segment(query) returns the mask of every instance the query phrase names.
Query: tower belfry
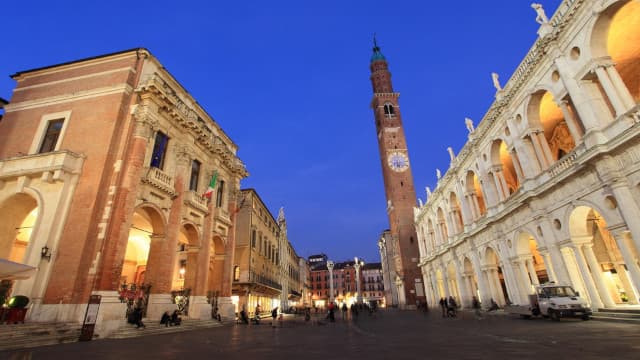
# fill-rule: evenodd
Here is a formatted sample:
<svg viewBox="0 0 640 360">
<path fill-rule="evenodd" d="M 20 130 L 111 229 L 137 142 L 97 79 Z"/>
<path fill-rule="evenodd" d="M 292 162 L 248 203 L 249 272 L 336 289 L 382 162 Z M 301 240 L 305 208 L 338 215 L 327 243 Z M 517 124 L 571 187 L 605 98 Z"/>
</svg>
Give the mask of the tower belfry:
<svg viewBox="0 0 640 360">
<path fill-rule="evenodd" d="M 374 34 L 374 43 L 373 52 L 370 61 L 371 80 L 374 94 L 371 104 L 374 113 L 387 205 L 387 210 L 393 245 L 393 269 L 396 274 L 396 279 L 391 279 L 393 286 L 398 286 L 399 302 L 400 307 L 412 307 L 416 305 L 416 300 L 424 301 L 424 291 L 422 285 L 422 277 L 418 267 L 419 255 L 418 241 L 414 224 L 414 214 L 413 210 L 416 205 L 416 195 L 411 172 L 408 150 L 402 123 L 401 114 L 398 99 L 400 93 L 394 92 L 387 62 L 378 45 Z"/>
</svg>

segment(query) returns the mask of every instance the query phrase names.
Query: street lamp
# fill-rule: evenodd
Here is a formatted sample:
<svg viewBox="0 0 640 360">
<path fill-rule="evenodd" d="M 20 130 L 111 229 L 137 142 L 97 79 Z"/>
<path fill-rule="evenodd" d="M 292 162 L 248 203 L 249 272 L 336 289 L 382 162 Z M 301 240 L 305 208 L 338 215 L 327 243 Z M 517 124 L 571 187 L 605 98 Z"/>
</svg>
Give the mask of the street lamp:
<svg viewBox="0 0 640 360">
<path fill-rule="evenodd" d="M 327 261 L 327 267 L 329 271 L 330 285 L 330 294 L 329 301 L 331 304 L 334 300 L 334 296 L 333 279 L 333 274 L 334 262 L 332 261 Z"/>
<path fill-rule="evenodd" d="M 360 280 L 360 268 L 364 265 L 364 261 L 360 260 L 356 257 L 355 256 L 355 261 L 354 265 L 356 272 L 356 300 L 358 304 L 362 303 L 361 289 Z"/>
</svg>

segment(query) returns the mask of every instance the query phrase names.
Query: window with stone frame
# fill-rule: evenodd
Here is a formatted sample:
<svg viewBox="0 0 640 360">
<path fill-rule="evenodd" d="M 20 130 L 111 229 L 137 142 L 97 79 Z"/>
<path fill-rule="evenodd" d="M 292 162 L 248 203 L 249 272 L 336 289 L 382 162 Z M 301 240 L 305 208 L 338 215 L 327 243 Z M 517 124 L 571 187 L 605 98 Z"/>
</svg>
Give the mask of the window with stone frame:
<svg viewBox="0 0 640 360">
<path fill-rule="evenodd" d="M 201 163 L 197 160 L 192 160 L 191 173 L 190 181 L 189 186 L 189 190 L 193 191 L 197 191 L 200 173 Z"/>
<path fill-rule="evenodd" d="M 169 139 L 167 135 L 159 131 L 156 134 L 155 139 L 150 166 L 157 168 L 162 170 L 163 168 L 166 155 L 167 146 Z"/>
<path fill-rule="evenodd" d="M 221 180 L 218 185 L 216 200 L 216 206 L 217 208 L 221 208 L 223 206 L 223 202 L 224 188 L 225 182 Z"/>
<path fill-rule="evenodd" d="M 44 153 L 51 152 L 55 151 L 56 146 L 62 130 L 64 123 L 64 119 L 55 119 L 48 122 L 46 132 L 39 150 L 39 153 Z"/>
</svg>

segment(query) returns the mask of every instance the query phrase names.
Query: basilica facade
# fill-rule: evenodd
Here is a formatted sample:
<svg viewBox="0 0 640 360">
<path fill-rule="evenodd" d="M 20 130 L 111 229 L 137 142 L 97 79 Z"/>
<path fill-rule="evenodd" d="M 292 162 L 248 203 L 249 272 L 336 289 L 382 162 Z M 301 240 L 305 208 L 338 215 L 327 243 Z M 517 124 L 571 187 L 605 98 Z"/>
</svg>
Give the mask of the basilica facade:
<svg viewBox="0 0 640 360">
<path fill-rule="evenodd" d="M 420 250 L 420 266 L 429 305 L 436 306 L 441 297 L 454 296 L 466 308 L 474 295 L 487 307 L 492 299 L 499 304 L 526 304 L 535 285 L 552 281 L 573 286 L 595 309 L 620 307 L 640 303 L 640 104 L 640 2 L 615 0 L 565 0 L 551 17 L 547 18 L 542 8 L 537 7 L 538 38 L 503 88 L 495 74 L 496 99 L 476 127 L 467 119 L 468 141 L 457 155 L 449 148 L 450 166 L 433 191 L 427 190 L 428 200 L 414 211 Z"/>
<path fill-rule="evenodd" d="M 236 155 L 238 147 L 212 118 L 148 50 L 140 48 L 17 73 L 13 77 L 17 84 L 0 125 L 0 257 L 37 268 L 35 276 L 13 282 L 11 294 L 27 295 L 31 302 L 27 317 L 28 321 L 83 322 L 90 295 L 101 297 L 95 331 L 103 337 L 124 324 L 125 314 L 140 306 L 149 319 L 159 319 L 163 312 L 179 307 L 189 318 L 210 320 L 213 301 L 222 317 L 233 318 L 232 283 L 235 242 L 235 220 L 240 192 L 240 180 L 248 175 L 243 163 Z"/>
</svg>

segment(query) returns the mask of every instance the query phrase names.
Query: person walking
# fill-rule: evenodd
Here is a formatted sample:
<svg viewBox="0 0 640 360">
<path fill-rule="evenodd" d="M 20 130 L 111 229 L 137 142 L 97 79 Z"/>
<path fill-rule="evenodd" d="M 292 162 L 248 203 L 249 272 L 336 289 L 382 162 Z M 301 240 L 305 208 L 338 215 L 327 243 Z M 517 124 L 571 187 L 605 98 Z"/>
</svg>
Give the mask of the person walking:
<svg viewBox="0 0 640 360">
<path fill-rule="evenodd" d="M 481 311 L 481 306 L 479 301 L 476 296 L 473 296 L 472 299 L 472 307 L 474 310 L 475 319 L 480 320 L 482 319 L 480 311 Z"/>
<path fill-rule="evenodd" d="M 443 318 L 447 316 L 447 306 L 448 308 L 447 299 L 444 297 L 442 297 L 439 302 L 440 305 L 442 310 L 442 316 Z"/>
<path fill-rule="evenodd" d="M 275 328 L 276 326 L 276 322 L 278 314 L 278 308 L 277 306 L 273 308 L 271 312 L 272 320 L 272 327 Z"/>
</svg>

